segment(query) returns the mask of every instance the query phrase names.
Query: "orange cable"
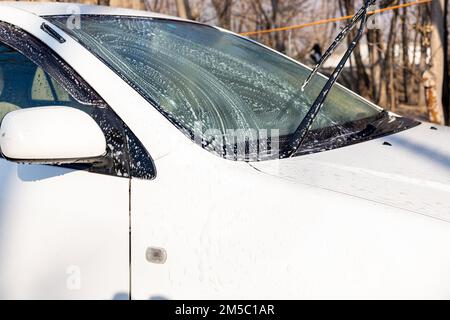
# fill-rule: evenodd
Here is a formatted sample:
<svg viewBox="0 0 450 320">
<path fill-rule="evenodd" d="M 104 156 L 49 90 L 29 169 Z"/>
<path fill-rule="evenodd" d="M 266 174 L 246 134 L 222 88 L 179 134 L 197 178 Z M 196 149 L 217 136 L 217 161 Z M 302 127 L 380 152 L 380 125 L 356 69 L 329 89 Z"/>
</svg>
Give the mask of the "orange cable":
<svg viewBox="0 0 450 320">
<path fill-rule="evenodd" d="M 334 22 L 352 19 L 353 15 L 348 15 L 350 16 L 346 16 L 321 20 L 313 22 L 297 25 L 276 28 L 264 30 L 246 32 L 240 33 L 240 35 L 247 36 L 260 34 L 264 34 L 276 32 L 285 31 L 319 25 Z M 385 8 L 372 11 L 368 12 L 369 16 L 377 13 L 381 13 L 407 7 L 424 4 L 432 2 L 432 0 L 418 0 L 416 1 L 402 4 Z"/>
</svg>

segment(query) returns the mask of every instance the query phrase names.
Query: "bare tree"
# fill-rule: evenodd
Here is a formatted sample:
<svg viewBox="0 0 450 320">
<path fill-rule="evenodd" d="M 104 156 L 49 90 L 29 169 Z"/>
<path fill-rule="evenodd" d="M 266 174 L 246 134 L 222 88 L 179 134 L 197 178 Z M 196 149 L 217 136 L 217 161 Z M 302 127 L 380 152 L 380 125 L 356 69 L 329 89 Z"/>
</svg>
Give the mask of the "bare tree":
<svg viewBox="0 0 450 320">
<path fill-rule="evenodd" d="M 178 16 L 184 19 L 188 19 L 193 20 L 193 18 L 189 2 L 188 0 L 176 0 L 176 3 L 178 12 Z"/>
<path fill-rule="evenodd" d="M 444 0 L 436 0 L 431 3 L 432 30 L 431 39 L 431 54 L 432 52 L 431 66 L 429 72 L 426 76 L 426 91 L 427 105 L 430 121 L 440 124 L 444 124 L 444 114 L 442 102 L 442 91 L 444 79 L 444 4 Z"/>
<path fill-rule="evenodd" d="M 395 58 L 396 29 L 398 17 L 398 11 L 395 11 L 392 18 L 388 41 L 387 43 L 385 63 L 385 68 L 388 72 L 386 81 L 387 91 L 387 96 L 389 99 L 389 106 L 391 111 L 396 111 L 398 103 L 398 94 L 396 88 Z"/>
<path fill-rule="evenodd" d="M 97 4 L 99 5 L 108 6 L 110 5 L 110 0 L 97 0 Z"/>
<path fill-rule="evenodd" d="M 355 62 L 357 75 L 358 79 L 358 92 L 363 95 L 367 96 L 370 95 L 370 80 L 365 68 L 361 54 L 360 48 L 358 45 L 353 52 L 353 57 Z M 351 15 L 355 14 L 354 1 L 350 0 L 339 0 L 343 12 L 347 15 Z M 355 34 L 353 29 L 352 34 L 348 38 L 349 45 Z"/>
<path fill-rule="evenodd" d="M 218 20 L 219 26 L 220 26 L 226 29 L 231 29 L 231 24 L 232 10 L 233 0 L 212 0 L 212 3 L 216 12 Z"/>
<path fill-rule="evenodd" d="M 402 53 L 402 73 L 403 99 L 406 104 L 408 104 L 410 95 L 410 89 L 408 80 L 409 78 L 410 63 L 409 62 L 409 44 L 408 25 L 407 27 L 408 20 L 407 7 L 403 8 L 400 16 L 401 22 L 401 35 L 402 43 L 401 41 Z M 407 3 L 408 0 L 403 0 L 403 3 Z"/>
<path fill-rule="evenodd" d="M 367 40 L 369 52 L 370 66 L 371 93 L 372 98 L 375 102 L 379 103 L 380 99 L 381 83 L 382 68 L 383 54 L 381 30 L 377 29 L 369 29 L 367 33 Z"/>
<path fill-rule="evenodd" d="M 250 2 L 253 13 L 255 17 L 256 30 L 273 29 L 285 26 L 297 16 L 300 12 L 308 12 L 304 9 L 309 5 L 309 0 L 255 0 Z M 281 52 L 286 52 L 286 41 L 287 43 L 289 33 L 285 32 L 271 32 L 258 39 L 263 41 L 270 46 Z"/>
<path fill-rule="evenodd" d="M 414 7 L 402 8 L 382 15 L 387 27 L 381 30 L 371 29 L 367 31 L 368 61 L 361 47 L 356 48 L 350 60 L 350 68 L 346 68 L 341 79 L 344 84 L 380 105 L 400 113 L 406 111 L 406 115 L 417 116 L 428 116 L 431 121 L 441 123 L 450 121 L 448 51 L 447 9 L 449 0 L 433 0 L 431 5 L 421 4 Z M 337 22 L 285 31 L 266 32 L 266 30 L 354 14 L 356 6 L 360 6 L 363 0 L 342 0 L 336 1 L 314 0 L 71 0 L 73 1 L 148 10 L 209 23 L 216 23 L 220 26 L 236 32 L 263 31 L 250 37 L 303 62 L 311 63 L 311 48 L 318 47 L 325 49 L 334 36 L 341 23 Z M 376 2 L 382 7 L 409 3 L 411 0 L 381 0 Z M 70 0 L 53 0 L 66 2 Z"/>
<path fill-rule="evenodd" d="M 448 29 L 448 0 L 445 0 L 444 11 L 444 43 L 443 48 L 444 46 L 444 73 L 443 96 L 443 105 L 444 109 L 445 121 L 446 125 L 450 125 L 450 96 L 449 91 L 450 87 L 449 66 L 449 47 L 448 38 L 449 34 Z"/>
<path fill-rule="evenodd" d="M 279 16 L 280 4 L 280 0 L 271 0 L 269 5 L 263 0 L 257 0 L 252 3 L 255 14 L 256 13 L 259 25 L 264 27 L 261 29 L 273 29 L 281 26 L 280 15 Z M 276 32 L 268 34 L 269 45 L 277 49 L 278 51 L 283 52 L 286 50 L 285 41 L 285 33 Z"/>
</svg>

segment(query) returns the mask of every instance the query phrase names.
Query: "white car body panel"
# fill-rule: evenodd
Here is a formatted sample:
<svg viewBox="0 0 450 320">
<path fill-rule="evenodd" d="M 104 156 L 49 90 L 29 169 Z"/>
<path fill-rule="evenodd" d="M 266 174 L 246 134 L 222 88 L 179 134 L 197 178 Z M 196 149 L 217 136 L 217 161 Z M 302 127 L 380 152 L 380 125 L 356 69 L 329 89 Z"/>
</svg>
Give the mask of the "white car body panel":
<svg viewBox="0 0 450 320">
<path fill-rule="evenodd" d="M 254 167 L 266 173 L 299 183 L 318 187 L 392 206 L 450 222 L 450 145 L 449 141 L 450 127 L 437 127 L 431 124 L 425 123 L 414 128 L 379 139 L 346 147 L 342 150 L 337 149 L 326 152 L 288 159 L 274 163 L 273 161 L 254 163 Z M 382 145 L 386 142 L 392 145 Z"/>
<path fill-rule="evenodd" d="M 0 232 L 1 236 L 0 253 L 0 298 L 13 299 L 128 299 L 129 293 L 129 180 L 86 172 L 47 166 L 19 165 L 0 159 Z M 0 20 L 16 25 L 35 36 L 57 52 L 69 62 L 74 57 L 67 57 L 58 42 L 40 29 L 43 19 L 31 13 L 0 4 Z M 77 53 L 89 61 L 89 54 L 77 51 L 75 46 L 64 46 L 68 53 Z M 89 74 L 96 75 L 95 64 L 91 64 Z"/>
<path fill-rule="evenodd" d="M 127 294 L 129 285 L 134 299 L 214 298 L 450 298 L 450 225 L 447 221 L 449 202 L 449 143 L 448 128 L 438 127 L 438 132 L 429 130 L 428 124 L 380 139 L 321 153 L 273 162 L 251 163 L 233 162 L 216 157 L 191 142 L 142 97 L 99 60 L 58 28 L 54 27 L 67 41 L 62 45 L 39 28 L 44 19 L 30 12 L 40 15 L 70 13 L 70 4 L 43 4 L 1 3 L 0 20 L 15 24 L 43 41 L 74 68 L 102 97 L 131 129 L 153 156 L 158 174 L 154 181 L 131 179 L 131 244 L 128 243 L 128 180 L 50 167 L 21 166 L 0 160 L 0 295 L 10 298 L 117 298 Z M 67 290 L 65 268 L 78 263 L 86 273 L 81 290 Z M 154 14 L 118 9 L 79 6 L 83 13 L 140 15 L 158 17 Z M 165 248 L 168 261 L 164 264 L 148 263 L 145 254 L 148 247 Z M 44 174 L 45 179 L 21 179 L 21 171 Z M 412 144 L 423 145 L 423 158 L 407 147 Z M 122 275 L 129 272 L 128 244 L 131 248 L 131 283 Z M 84 257 L 84 262 L 73 262 L 73 257 Z M 382 141 L 391 141 L 392 147 L 382 145 Z M 444 160 L 436 164 L 437 152 Z M 57 215 L 58 208 L 64 208 L 64 214 Z M 430 139 L 435 141 L 428 150 Z"/>
<path fill-rule="evenodd" d="M 450 225 L 442 221 L 386 205 L 276 177 L 218 158 L 193 146 L 178 149 L 156 163 L 158 170 L 158 181 L 132 181 L 132 197 L 133 297 L 138 299 L 161 298 L 175 299 L 202 298 L 282 299 L 303 298 L 450 298 L 449 279 L 450 258 L 446 245 L 450 238 Z M 150 246 L 166 248 L 168 257 L 165 265 L 151 265 L 145 259 L 145 249 Z M 329 182 L 336 178 L 331 174 Z M 346 153 L 346 147 L 339 151 Z"/>
<path fill-rule="evenodd" d="M 0 202 L 0 298 L 15 299 L 127 299 L 129 290 L 128 231 L 128 180 L 100 175 L 93 175 L 87 172 L 47 166 L 19 165 L 0 159 L 0 179 L 1 183 Z"/>
</svg>

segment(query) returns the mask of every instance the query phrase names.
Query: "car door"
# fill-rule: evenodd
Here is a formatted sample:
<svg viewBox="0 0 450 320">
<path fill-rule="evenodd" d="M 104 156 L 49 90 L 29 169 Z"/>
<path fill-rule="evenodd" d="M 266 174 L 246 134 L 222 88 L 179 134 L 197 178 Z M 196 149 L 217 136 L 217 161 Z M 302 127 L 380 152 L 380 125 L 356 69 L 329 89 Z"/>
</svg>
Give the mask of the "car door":
<svg viewBox="0 0 450 320">
<path fill-rule="evenodd" d="M 60 58 L 40 41 L 17 27 L 0 21 L 0 119 L 10 111 L 37 106 L 70 106 L 84 111 L 95 119 L 104 132 L 108 146 L 108 165 L 100 167 L 30 165 L 10 162 L 0 156 L 0 298 L 28 299 L 67 298 L 120 299 L 129 297 L 129 177 L 133 166 L 128 154 L 127 146 L 134 141 L 131 132 L 98 95 Z"/>
</svg>

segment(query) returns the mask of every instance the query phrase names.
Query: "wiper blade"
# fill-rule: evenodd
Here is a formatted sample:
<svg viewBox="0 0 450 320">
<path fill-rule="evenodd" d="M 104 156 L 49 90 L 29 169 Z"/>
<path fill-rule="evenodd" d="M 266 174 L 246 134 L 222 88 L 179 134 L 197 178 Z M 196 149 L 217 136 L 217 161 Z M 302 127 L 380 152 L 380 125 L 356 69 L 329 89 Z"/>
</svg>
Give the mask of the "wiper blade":
<svg viewBox="0 0 450 320">
<path fill-rule="evenodd" d="M 353 17 L 350 22 L 346 25 L 336 37 L 334 41 L 322 56 L 319 61 L 315 66 L 301 87 L 303 92 L 310 81 L 315 75 L 322 65 L 323 65 L 339 46 L 349 33 L 355 26 L 358 21 L 361 20 L 362 16 L 366 14 L 365 7 L 364 5 Z M 367 5 L 370 6 L 371 4 Z"/>
<path fill-rule="evenodd" d="M 357 12 L 350 22 L 338 35 L 335 40 L 325 53 L 317 65 L 313 70 L 302 86 L 302 90 L 304 89 L 320 67 L 336 49 L 348 33 L 351 31 L 358 21 L 361 21 L 360 26 L 356 35 L 343 57 L 329 78 L 327 82 L 310 108 L 290 140 L 282 156 L 287 157 L 291 157 L 299 148 L 302 144 L 314 121 L 324 104 L 329 92 L 336 82 L 344 67 L 347 61 L 356 47 L 364 32 L 367 22 L 367 15 L 368 9 L 377 0 L 365 0 L 363 7 Z"/>
</svg>

